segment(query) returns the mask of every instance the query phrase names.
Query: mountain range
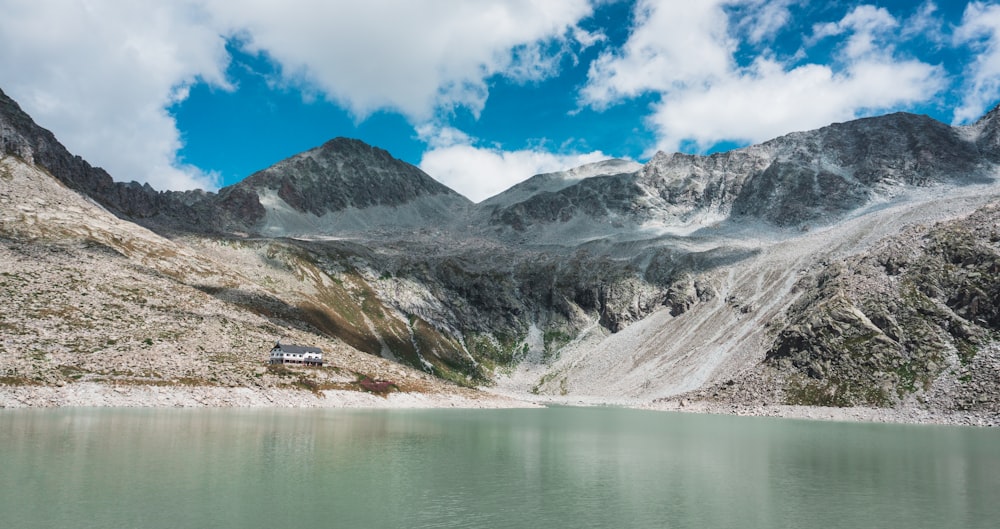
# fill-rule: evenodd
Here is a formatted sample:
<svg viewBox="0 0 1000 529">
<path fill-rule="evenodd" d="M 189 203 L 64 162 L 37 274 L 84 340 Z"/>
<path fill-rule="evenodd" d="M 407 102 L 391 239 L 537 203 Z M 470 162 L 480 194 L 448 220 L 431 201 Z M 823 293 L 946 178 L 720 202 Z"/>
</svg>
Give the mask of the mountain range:
<svg viewBox="0 0 1000 529">
<path fill-rule="evenodd" d="M 898 113 L 836 124 L 709 156 L 657 153 L 647 164 L 614 159 L 532 178 L 476 204 L 380 148 L 342 137 L 284 160 L 216 193 L 156 191 L 147 185 L 120 182 L 67 150 L 0 91 L 0 252 L 0 286 L 9 302 L 0 322 L 4 335 L 0 382 L 15 388 L 79 387 L 83 384 L 249 388 L 250 392 L 360 390 L 365 379 L 391 380 L 402 392 L 484 391 L 523 399 L 676 406 L 698 401 L 725 406 L 858 406 L 1000 416 L 1000 184 L 1000 110 L 994 110 L 971 126 L 949 126 L 926 116 Z M 319 345 L 330 353 L 330 370 L 281 371 L 261 366 L 267 349 L 278 336 Z"/>
</svg>

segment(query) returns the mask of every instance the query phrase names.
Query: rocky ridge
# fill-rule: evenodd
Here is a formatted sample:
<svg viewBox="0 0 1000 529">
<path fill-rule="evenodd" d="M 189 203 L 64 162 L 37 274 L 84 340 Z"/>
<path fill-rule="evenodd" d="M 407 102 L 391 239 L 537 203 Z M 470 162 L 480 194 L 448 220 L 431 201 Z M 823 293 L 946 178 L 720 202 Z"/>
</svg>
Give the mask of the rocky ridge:
<svg viewBox="0 0 1000 529">
<path fill-rule="evenodd" d="M 467 199 L 432 179 L 416 167 L 396 159 L 385 151 L 352 139 L 336 138 L 319 147 L 291 157 L 215 193 L 198 190 L 181 192 L 155 190 L 147 184 L 115 182 L 103 169 L 93 167 L 80 157 L 70 154 L 51 132 L 37 125 L 15 102 L 0 91 L 0 152 L 43 167 L 65 185 L 88 196 L 119 217 L 163 233 L 259 234 L 269 236 L 296 234 L 310 235 L 369 230 L 373 228 L 425 226 L 449 222 L 471 204 Z"/>
<path fill-rule="evenodd" d="M 5 149 L 3 191 L 4 286 L 16 302 L 4 328 L 24 330 L 5 341 L 13 371 L 7 385 L 24 391 L 89 382 L 176 388 L 184 380 L 206 388 L 256 388 L 260 391 L 357 389 L 361 377 L 411 380 L 408 391 L 466 392 L 439 379 L 522 398 L 665 406 L 690 399 L 711 403 L 906 406 L 996 414 L 995 328 L 977 322 L 996 311 L 988 227 L 996 215 L 994 112 L 973 126 L 956 129 L 921 116 L 897 114 L 788 135 L 757 146 L 705 157 L 659 154 L 643 167 L 614 160 L 562 174 L 539 175 L 475 207 L 409 165 L 358 141 L 340 139 L 282 162 L 216 194 L 142 193 L 158 199 L 141 218 L 105 189 L 136 188 L 87 186 L 88 166 L 49 162 L 35 153 L 61 150 L 8 104 L 0 115 L 0 135 Z M 324 346 L 340 357 L 337 370 L 298 373 L 259 372 L 261 355 L 277 335 Z M 934 272 L 959 266 L 919 226 L 931 221 L 964 223 L 975 237 L 968 274 Z M 927 254 L 909 255 L 901 274 L 881 274 L 873 256 L 883 247 L 910 248 L 928 246 Z M 87 318 L 59 304 L 59 298 L 83 285 L 133 285 L 123 291 L 88 290 Z M 911 284 L 936 284 L 914 305 L 909 290 L 895 288 L 904 275 Z M 174 330 L 142 338 L 145 320 Z M 109 210 L 115 217 L 55 182 L 52 176 Z M 395 224 L 372 222 L 381 217 L 402 219 Z M 855 275 L 869 278 L 852 291 Z M 165 304 L 179 284 L 182 294 Z M 89 262 L 111 264 L 89 270 Z"/>
<path fill-rule="evenodd" d="M 991 179 L 996 148 L 992 139 L 998 128 L 991 116 L 984 117 L 973 134 L 918 115 L 901 113 L 831 125 L 815 131 L 794 133 L 757 145 L 708 156 L 658 153 L 638 172 L 597 176 L 557 190 L 538 193 L 522 201 L 495 210 L 489 222 L 535 237 L 554 226 L 574 224 L 574 218 L 600 219 L 602 223 L 584 223 L 572 241 L 600 236 L 628 236 L 645 231 L 685 234 L 726 218 L 762 221 L 777 227 L 804 227 L 831 223 L 872 202 L 889 198 L 907 186 L 927 186 L 950 182 L 984 182 Z M 560 230 L 562 241 L 568 231 Z"/>
<path fill-rule="evenodd" d="M 166 192 L 156 191 L 147 184 L 117 182 L 103 169 L 91 166 L 87 161 L 68 152 L 51 132 L 37 125 L 16 103 L 0 90 L 0 153 L 17 158 L 29 164 L 42 167 L 66 186 L 87 196 L 120 217 L 163 230 L 172 228 L 203 232 L 218 226 L 237 227 L 239 223 L 229 216 L 225 209 L 212 208 L 208 203 L 213 195 L 202 191 Z"/>
</svg>

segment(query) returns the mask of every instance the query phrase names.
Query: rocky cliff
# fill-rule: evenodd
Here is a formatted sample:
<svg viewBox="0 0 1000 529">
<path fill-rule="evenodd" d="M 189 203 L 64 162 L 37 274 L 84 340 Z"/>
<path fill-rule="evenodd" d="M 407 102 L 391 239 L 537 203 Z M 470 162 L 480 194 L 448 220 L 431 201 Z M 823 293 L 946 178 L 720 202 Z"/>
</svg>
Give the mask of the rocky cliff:
<svg viewBox="0 0 1000 529">
<path fill-rule="evenodd" d="M 983 354 L 1000 335 L 1000 205 L 991 204 L 968 216 L 928 227 L 912 227 L 880 243 L 866 253 L 837 261 L 800 281 L 801 295 L 788 311 L 790 322 L 781 328 L 767 352 L 767 362 L 782 371 L 796 374 L 788 384 L 789 399 L 799 403 L 842 406 L 857 405 L 887 406 L 895 404 L 916 391 L 929 391 L 942 376 L 959 381 L 959 387 L 949 400 L 949 406 L 962 409 L 988 408 L 1000 412 L 1000 381 L 996 355 Z"/>
</svg>

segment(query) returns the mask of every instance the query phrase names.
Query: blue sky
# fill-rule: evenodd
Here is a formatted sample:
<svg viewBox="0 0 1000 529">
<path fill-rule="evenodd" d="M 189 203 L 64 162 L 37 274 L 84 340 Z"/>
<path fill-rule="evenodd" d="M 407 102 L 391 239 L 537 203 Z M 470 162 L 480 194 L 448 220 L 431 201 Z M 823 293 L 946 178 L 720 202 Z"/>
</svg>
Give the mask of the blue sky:
<svg viewBox="0 0 1000 529">
<path fill-rule="evenodd" d="M 216 188 L 234 183 L 257 170 L 337 136 L 357 137 L 417 166 L 477 202 L 535 173 L 562 169 L 614 156 L 644 161 L 658 150 L 710 153 L 840 121 L 899 110 L 924 113 L 951 124 L 971 123 L 1000 100 L 1000 6 L 995 2 L 835 2 L 774 0 L 632 1 L 582 0 L 378 0 L 331 2 L 316 0 L 187 0 L 128 2 L 109 0 L 0 0 L 0 87 L 69 148 L 123 181 L 137 180 L 161 189 Z"/>
</svg>

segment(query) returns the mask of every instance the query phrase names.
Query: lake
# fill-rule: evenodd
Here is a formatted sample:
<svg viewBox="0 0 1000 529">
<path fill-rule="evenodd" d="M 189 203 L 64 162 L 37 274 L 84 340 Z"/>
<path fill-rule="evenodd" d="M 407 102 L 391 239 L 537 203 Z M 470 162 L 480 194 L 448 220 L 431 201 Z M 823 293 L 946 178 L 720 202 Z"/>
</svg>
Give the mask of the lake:
<svg viewBox="0 0 1000 529">
<path fill-rule="evenodd" d="M 667 413 L 608 408 L 550 408 L 521 410 L 144 410 L 110 409 L 0 410 L 0 527 L 9 528 L 451 528 L 619 528 L 996 528 L 1000 517 L 1000 430 L 975 428 L 838 423 Z"/>
</svg>

